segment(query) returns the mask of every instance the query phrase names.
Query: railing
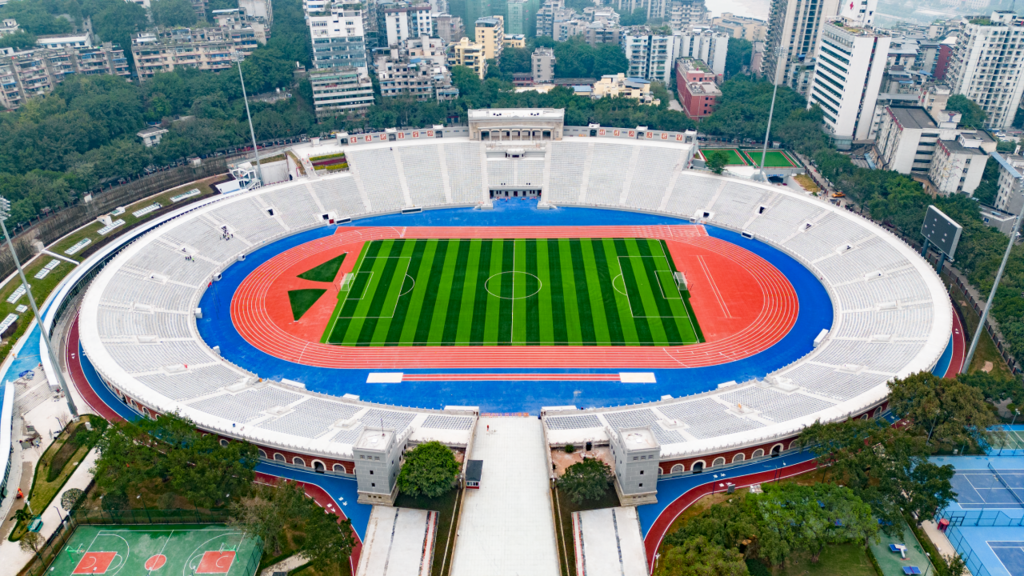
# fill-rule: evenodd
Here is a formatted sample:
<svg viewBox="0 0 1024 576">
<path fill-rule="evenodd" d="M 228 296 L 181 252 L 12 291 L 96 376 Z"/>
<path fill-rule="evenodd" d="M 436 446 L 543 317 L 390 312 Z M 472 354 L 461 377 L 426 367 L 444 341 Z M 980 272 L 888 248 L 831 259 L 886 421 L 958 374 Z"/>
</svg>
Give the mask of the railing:
<svg viewBox="0 0 1024 576">
<path fill-rule="evenodd" d="M 972 576 L 991 576 L 991 574 L 985 567 L 981 560 L 978 558 L 970 544 L 964 536 L 959 528 L 951 526 L 946 532 L 947 537 L 965 563 Z"/>
<path fill-rule="evenodd" d="M 983 510 L 961 510 L 957 511 L 945 510 L 940 513 L 939 518 L 948 520 L 950 524 L 950 528 L 954 528 L 963 526 L 972 527 L 997 527 L 1024 526 L 1024 517 L 1017 518 L 1011 517 L 1000 510 Z"/>
</svg>

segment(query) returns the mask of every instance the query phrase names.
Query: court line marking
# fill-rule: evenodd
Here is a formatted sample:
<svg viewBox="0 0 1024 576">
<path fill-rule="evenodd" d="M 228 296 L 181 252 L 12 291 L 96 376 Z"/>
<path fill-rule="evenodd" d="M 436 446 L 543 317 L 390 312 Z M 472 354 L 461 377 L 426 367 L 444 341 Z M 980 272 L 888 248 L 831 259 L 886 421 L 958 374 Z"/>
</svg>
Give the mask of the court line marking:
<svg viewBox="0 0 1024 576">
<path fill-rule="evenodd" d="M 703 257 L 698 255 L 697 259 L 703 271 L 709 282 L 709 285 L 718 303 L 722 309 L 726 318 L 732 318 L 731 314 L 717 285 L 713 278 L 707 265 Z"/>
<path fill-rule="evenodd" d="M 187 570 L 192 559 L 196 557 L 196 552 L 209 543 L 219 538 L 235 534 L 242 534 L 244 539 L 245 532 L 239 532 L 236 531 L 232 532 L 226 532 L 212 538 L 198 545 L 188 557 L 187 557 L 182 569 L 182 576 L 189 576 Z M 198 563 L 197 565 L 194 570 L 198 570 Z M 206 549 L 202 552 L 205 553 Z"/>
<path fill-rule="evenodd" d="M 174 529 L 172 529 L 167 535 L 161 548 L 157 555 L 164 556 L 163 551 L 164 551 L 169 540 L 173 538 Z M 153 570 L 147 570 L 147 573 L 152 574 Z M 145 564 L 143 566 L 145 569 Z M 147 561 L 148 563 L 148 558 Z M 166 559 L 165 563 L 166 564 Z"/>
</svg>

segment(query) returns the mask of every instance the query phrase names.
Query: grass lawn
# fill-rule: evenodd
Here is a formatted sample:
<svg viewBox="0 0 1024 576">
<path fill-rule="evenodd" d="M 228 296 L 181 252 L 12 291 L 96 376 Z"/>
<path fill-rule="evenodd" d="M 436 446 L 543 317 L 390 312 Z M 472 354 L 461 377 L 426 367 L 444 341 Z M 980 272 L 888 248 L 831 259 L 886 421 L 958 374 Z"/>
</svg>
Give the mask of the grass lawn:
<svg viewBox="0 0 1024 576">
<path fill-rule="evenodd" d="M 749 163 L 743 156 L 738 149 L 732 148 L 728 148 L 724 149 L 702 149 L 701 152 L 706 159 L 709 153 L 718 151 L 728 153 L 728 160 L 726 163 L 727 166 L 738 165 L 748 165 Z"/>
<path fill-rule="evenodd" d="M 868 556 L 869 552 L 861 544 L 849 544 L 828 547 L 821 555 L 818 563 L 812 563 L 809 554 L 802 553 L 793 555 L 784 568 L 773 571 L 774 576 L 877 576 L 877 573 Z"/>
<path fill-rule="evenodd" d="M 33 479 L 33 483 L 28 495 L 28 500 L 32 506 L 32 510 L 38 514 L 47 508 L 61 490 L 72 474 L 78 469 L 79 465 L 93 446 L 89 444 L 85 444 L 75 449 L 69 444 L 69 448 L 74 450 L 69 456 L 64 449 L 66 442 L 77 429 L 84 426 L 85 421 L 98 422 L 100 417 L 89 415 L 83 415 L 77 422 L 70 424 L 46 450 L 37 464 Z M 20 539 L 27 527 L 24 523 L 19 522 L 12 531 L 9 539 L 13 541 Z M 51 475 L 49 467 L 60 453 L 56 466 L 61 468 L 60 474 Z"/>
<path fill-rule="evenodd" d="M 805 174 L 797 174 L 792 177 L 807 191 L 812 193 L 816 193 L 820 191 L 820 188 L 809 175 Z"/>
<path fill-rule="evenodd" d="M 41 254 L 25 267 L 24 272 L 31 287 L 33 296 L 37 304 L 42 307 L 45 300 L 62 279 L 72 271 L 75 266 L 69 262 L 57 259 L 45 254 Z M 21 285 L 21 279 L 16 275 L 0 288 L 0 321 L 10 314 L 18 315 L 14 332 L 0 342 L 0 358 L 6 358 L 13 346 L 24 334 L 33 316 L 27 297 L 23 295 L 13 303 L 6 301 Z M 38 279 L 34 277 L 54 260 L 58 260 L 58 264 L 44 278 Z M 26 307 L 24 311 L 18 312 L 19 305 Z"/>
<path fill-rule="evenodd" d="M 556 532 L 556 544 L 563 568 L 567 568 L 562 576 L 576 576 L 576 562 L 573 536 L 572 517 L 573 512 L 619 507 L 620 504 L 614 488 L 610 487 L 601 499 L 590 501 L 586 501 L 579 505 L 574 504 L 570 498 L 560 489 L 556 487 L 551 492 L 552 503 L 556 503 L 555 528 Z"/>
<path fill-rule="evenodd" d="M 214 194 L 211 184 L 222 178 L 222 174 L 199 181 L 193 182 L 139 201 L 127 206 L 124 213 L 112 218 L 114 220 L 123 219 L 125 223 L 102 237 L 97 233 L 104 225 L 97 221 L 82 228 L 62 238 L 47 248 L 53 252 L 80 261 L 104 241 L 123 233 L 137 223 L 150 219 L 167 211 L 187 204 Z M 197 188 L 201 194 L 174 203 L 170 202 L 172 197 L 192 190 Z M 66 251 L 84 239 L 89 239 L 90 243 L 73 254 L 67 254 Z M 136 217 L 133 213 L 155 204 L 159 203 L 161 208 Z"/>
<path fill-rule="evenodd" d="M 765 167 L 796 167 L 797 165 L 789 159 L 789 158 L 784 152 L 777 150 L 769 150 L 765 158 Z M 745 150 L 744 152 L 751 161 L 754 166 L 760 166 L 762 154 L 761 150 Z"/>
<path fill-rule="evenodd" d="M 307 280 L 318 282 L 333 282 L 344 260 L 347 253 L 342 254 L 299 275 L 297 277 Z"/>
<path fill-rule="evenodd" d="M 878 563 L 883 576 L 900 576 L 904 573 L 903 568 L 909 566 L 917 566 L 923 573 L 928 572 L 932 573 L 936 572 L 931 566 L 923 548 L 905 521 L 902 526 L 903 534 L 894 538 L 879 532 L 879 541 L 870 543 L 870 549 Z M 906 560 L 902 559 L 900 555 L 889 550 L 889 543 L 897 543 L 906 545 Z"/>
<path fill-rule="evenodd" d="M 986 331 L 982 335 L 968 371 L 970 373 L 985 369 L 987 363 L 991 363 L 990 372 L 1012 378 L 1013 374 L 1000 355 L 992 339 Z M 971 306 L 967 305 L 958 289 L 954 289 L 951 295 L 951 299 L 963 316 L 965 324 L 967 340 L 966 347 L 970 347 L 970 340 L 973 336 L 978 326 L 980 317 Z M 943 276 L 948 286 L 948 274 Z"/>
<path fill-rule="evenodd" d="M 493 345 L 684 345 L 704 340 L 688 302 L 689 293 L 676 287 L 673 278 L 674 266 L 663 241 L 643 238 L 611 239 L 460 239 L 380 240 L 366 243 L 352 273 L 339 292 L 339 300 L 321 340 L 333 344 L 389 346 Z"/>
<path fill-rule="evenodd" d="M 461 490 L 451 490 L 445 495 L 437 499 L 430 499 L 423 497 L 415 498 L 405 494 L 400 494 L 395 503 L 396 507 L 426 510 L 434 510 L 438 512 L 438 519 L 431 574 L 435 576 L 443 576 L 442 567 L 444 565 L 444 573 L 449 573 L 451 569 L 452 557 L 455 540 L 452 528 L 453 522 L 458 516 L 458 508 L 461 503 Z M 313 576 L 304 571 L 302 576 Z"/>
</svg>

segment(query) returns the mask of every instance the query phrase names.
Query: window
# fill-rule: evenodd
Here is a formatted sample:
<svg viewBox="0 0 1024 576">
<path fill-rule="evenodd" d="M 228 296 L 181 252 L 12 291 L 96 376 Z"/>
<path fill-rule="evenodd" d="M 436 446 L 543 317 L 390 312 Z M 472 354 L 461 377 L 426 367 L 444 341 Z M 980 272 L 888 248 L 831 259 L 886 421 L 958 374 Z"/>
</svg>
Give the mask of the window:
<svg viewBox="0 0 1024 576">
<path fill-rule="evenodd" d="M 258 454 L 259 458 L 263 459 L 267 459 L 268 457 L 265 451 L 261 449 L 258 449 Z"/>
<path fill-rule="evenodd" d="M 284 462 L 286 461 L 286 459 L 283 455 L 279 453 L 275 453 L 274 458 L 275 461 Z"/>
<path fill-rule="evenodd" d="M 725 465 L 725 458 L 723 457 L 718 457 L 713 461 L 712 466 L 712 467 L 716 467 Z"/>
<path fill-rule="evenodd" d="M 227 447 L 228 445 L 228 440 L 224 439 L 221 439 L 220 441 L 220 445 L 223 447 Z"/>
<path fill-rule="evenodd" d="M 304 460 L 302 458 L 298 457 L 293 457 L 292 462 L 292 464 L 301 466 L 305 466 Z"/>
<path fill-rule="evenodd" d="M 341 464 L 334 464 L 332 468 L 333 471 L 337 473 L 345 473 L 347 472 L 345 467 Z"/>
<path fill-rule="evenodd" d="M 681 473 L 685 471 L 685 467 L 681 464 L 677 464 L 672 466 L 671 471 L 672 474 L 679 473 Z"/>
<path fill-rule="evenodd" d="M 743 453 L 739 453 L 734 456 L 732 460 L 733 463 L 741 462 L 745 460 L 745 456 Z"/>
</svg>

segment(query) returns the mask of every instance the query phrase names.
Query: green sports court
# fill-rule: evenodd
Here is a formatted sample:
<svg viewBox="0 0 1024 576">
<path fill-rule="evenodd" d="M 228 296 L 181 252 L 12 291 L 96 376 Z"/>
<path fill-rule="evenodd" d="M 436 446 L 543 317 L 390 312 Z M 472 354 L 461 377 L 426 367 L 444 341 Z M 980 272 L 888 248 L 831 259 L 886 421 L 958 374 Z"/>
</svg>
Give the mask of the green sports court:
<svg viewBox="0 0 1024 576">
<path fill-rule="evenodd" d="M 65 546 L 54 559 L 46 574 L 54 576 L 64 576 L 88 574 L 112 576 L 190 576 L 204 574 L 214 574 L 232 576 L 253 576 L 263 550 L 258 539 L 239 530 L 222 525 L 167 525 L 163 526 L 79 525 Z"/>
<path fill-rule="evenodd" d="M 749 165 L 750 163 L 738 148 L 717 148 L 715 149 L 704 149 L 699 150 L 706 161 L 707 155 L 712 152 L 723 152 L 727 154 L 728 159 L 726 163 L 727 166 L 738 166 Z"/>
<path fill-rule="evenodd" d="M 473 239 L 381 239 L 365 244 L 351 273 L 342 278 L 337 304 L 320 341 L 334 344 L 386 346 L 602 345 L 649 345 L 668 346 L 700 343 L 704 339 L 689 303 L 689 295 L 662 239 L 616 238 L 499 239 L 477 238 Z"/>
<path fill-rule="evenodd" d="M 781 150 L 768 150 L 765 156 L 765 167 L 771 167 L 794 168 L 799 166 L 787 153 Z M 744 150 L 743 152 L 750 161 L 751 165 L 760 166 L 762 155 L 762 150 Z"/>
</svg>

